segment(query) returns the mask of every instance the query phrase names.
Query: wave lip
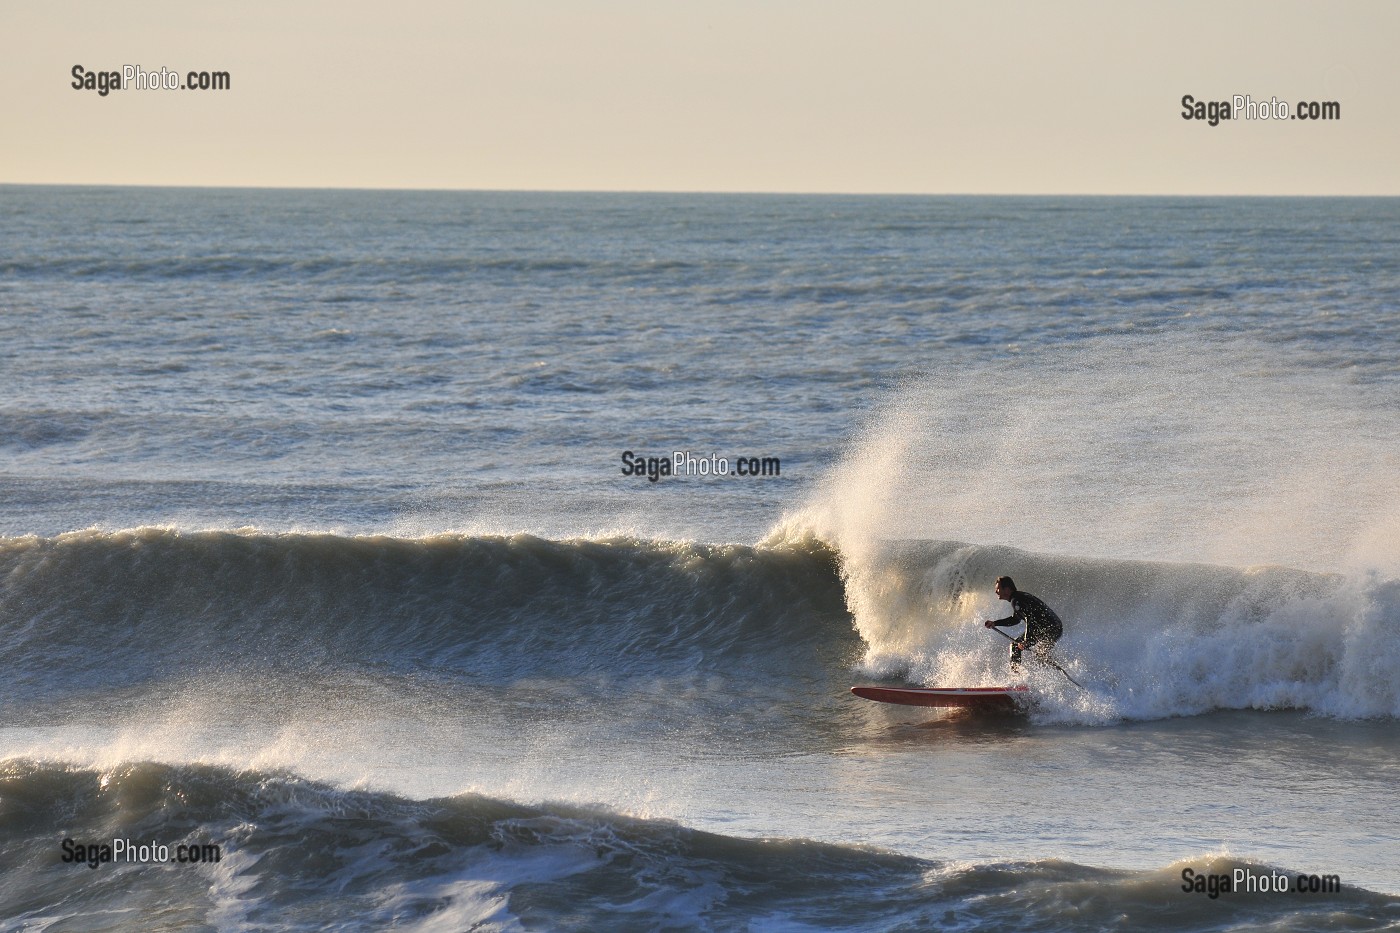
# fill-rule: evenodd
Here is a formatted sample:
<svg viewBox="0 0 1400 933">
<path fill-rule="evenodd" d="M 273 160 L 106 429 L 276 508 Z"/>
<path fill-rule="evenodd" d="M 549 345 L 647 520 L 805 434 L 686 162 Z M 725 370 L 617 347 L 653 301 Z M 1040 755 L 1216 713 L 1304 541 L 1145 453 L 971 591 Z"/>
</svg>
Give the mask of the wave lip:
<svg viewBox="0 0 1400 933">
<path fill-rule="evenodd" d="M 1237 568 L 1197 564 L 1070 557 L 958 541 L 870 541 L 841 561 L 849 608 L 866 646 L 861 672 L 868 676 L 904 679 L 925 686 L 998 685 L 1007 679 L 1005 643 L 984 630 L 980 621 L 1008 617 L 1008 606 L 991 595 L 992 581 L 1004 573 L 1051 604 L 1067 625 L 1055 654 L 1073 677 L 1090 689 L 1077 691 L 1055 670 L 1029 668 L 1028 675 L 1043 699 L 1040 716 L 1064 721 L 1090 723 L 1195 715 L 1219 709 L 1299 709 L 1344 718 L 1400 718 L 1400 690 L 1391 673 L 1400 663 L 1400 643 L 1389 635 L 1400 622 L 1400 581 L 1271 567 Z"/>
<path fill-rule="evenodd" d="M 1240 867 L 1262 875 L 1276 869 L 1215 854 L 1145 871 L 1099 869 L 1056 860 L 980 864 L 928 861 L 861 846 L 729 837 L 590 807 L 522 804 L 472 795 L 418 801 L 367 790 L 343 790 L 281 774 L 138 762 L 102 772 L 12 759 L 0 765 L 0 862 L 13 882 L 0 888 L 0 910 L 14 922 L 38 929 L 74 916 L 140 918 L 175 928 L 200 925 L 355 930 L 397 925 L 410 929 L 830 929 L 885 930 L 938 927 L 973 931 L 1117 928 L 1215 931 L 1258 925 L 1287 930 L 1381 930 L 1400 922 L 1400 900 L 1352 887 L 1317 896 L 1233 894 L 1216 898 L 1182 890 L 1182 870 L 1225 875 Z M 182 842 L 219 845 L 219 861 L 196 865 L 64 864 L 60 840 L 99 841 L 117 837 L 173 846 Z"/>
</svg>

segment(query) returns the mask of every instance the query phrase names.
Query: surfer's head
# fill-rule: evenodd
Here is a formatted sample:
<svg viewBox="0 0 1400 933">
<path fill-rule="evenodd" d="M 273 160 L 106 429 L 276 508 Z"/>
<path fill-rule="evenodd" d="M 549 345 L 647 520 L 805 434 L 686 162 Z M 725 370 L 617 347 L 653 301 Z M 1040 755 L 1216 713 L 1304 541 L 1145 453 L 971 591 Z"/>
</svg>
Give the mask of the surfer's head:
<svg viewBox="0 0 1400 933">
<path fill-rule="evenodd" d="M 994 586 L 995 592 L 998 598 L 1004 600 L 1009 600 L 1016 592 L 1016 588 L 1013 580 L 1008 576 L 1001 576 L 996 579 Z"/>
</svg>

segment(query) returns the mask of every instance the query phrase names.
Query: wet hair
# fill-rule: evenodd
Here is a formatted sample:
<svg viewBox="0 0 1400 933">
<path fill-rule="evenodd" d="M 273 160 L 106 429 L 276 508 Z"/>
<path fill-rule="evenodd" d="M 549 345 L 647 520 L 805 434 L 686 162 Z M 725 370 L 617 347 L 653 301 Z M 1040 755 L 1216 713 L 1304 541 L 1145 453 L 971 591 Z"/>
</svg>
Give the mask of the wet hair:
<svg viewBox="0 0 1400 933">
<path fill-rule="evenodd" d="M 1015 584 L 1011 577 L 1007 576 L 1000 576 L 995 580 L 995 585 L 1005 584 L 1013 593 L 1017 591 Z"/>
</svg>

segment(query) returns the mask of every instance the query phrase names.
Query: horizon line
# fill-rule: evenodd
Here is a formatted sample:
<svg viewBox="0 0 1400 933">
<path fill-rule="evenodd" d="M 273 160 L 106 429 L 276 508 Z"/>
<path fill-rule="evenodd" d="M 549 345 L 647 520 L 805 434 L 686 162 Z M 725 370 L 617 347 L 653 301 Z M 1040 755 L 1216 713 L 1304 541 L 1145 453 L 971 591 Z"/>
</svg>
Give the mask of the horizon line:
<svg viewBox="0 0 1400 933">
<path fill-rule="evenodd" d="M 1045 192 L 1006 192 L 830 191 L 800 191 L 684 189 L 541 188 L 403 187 L 268 185 L 110 183 L 72 182 L 20 182 L 0 181 L 0 188 L 69 188 L 252 191 L 277 191 L 403 193 L 626 195 L 741 196 L 795 197 L 988 198 L 1201 198 L 1267 199 L 1272 198 L 1400 198 L 1400 194 L 1259 193 Z"/>
</svg>

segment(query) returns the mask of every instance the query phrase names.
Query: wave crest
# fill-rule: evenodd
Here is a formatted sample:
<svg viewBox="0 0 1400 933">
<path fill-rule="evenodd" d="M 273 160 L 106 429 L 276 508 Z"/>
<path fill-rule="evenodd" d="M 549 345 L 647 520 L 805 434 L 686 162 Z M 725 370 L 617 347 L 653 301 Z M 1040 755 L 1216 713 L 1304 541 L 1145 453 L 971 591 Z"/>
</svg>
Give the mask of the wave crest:
<svg viewBox="0 0 1400 933">
<path fill-rule="evenodd" d="M 417 801 L 382 792 L 340 789 L 276 773 L 136 762 L 100 772 L 13 759 L 0 766 L 0 856 L 6 864 L 35 866 L 25 883 L 0 890 L 0 907 L 9 918 L 39 929 L 81 910 L 88 915 L 177 900 L 192 920 L 229 928 L 275 924 L 281 929 L 378 929 L 391 924 L 412 929 L 512 930 L 569 926 L 616 929 L 780 927 L 884 930 L 920 927 L 951 915 L 964 930 L 1037 930 L 1061 928 L 1069 915 L 1078 927 L 1130 926 L 1142 930 L 1208 930 L 1277 924 L 1289 929 L 1385 929 L 1400 921 L 1400 901 L 1353 887 L 1314 897 L 1231 894 L 1217 899 L 1182 891 L 1182 869 L 1221 875 L 1243 867 L 1261 875 L 1276 869 L 1216 853 L 1145 871 L 1101 869 L 1053 859 L 976 864 L 924 860 L 866 847 L 784 839 L 739 839 L 587 806 L 531 805 L 473 795 Z M 141 866 L 101 863 L 95 868 L 61 864 L 61 838 L 98 844 L 118 837 L 162 845 L 215 844 L 220 859 L 200 865 Z"/>
</svg>

